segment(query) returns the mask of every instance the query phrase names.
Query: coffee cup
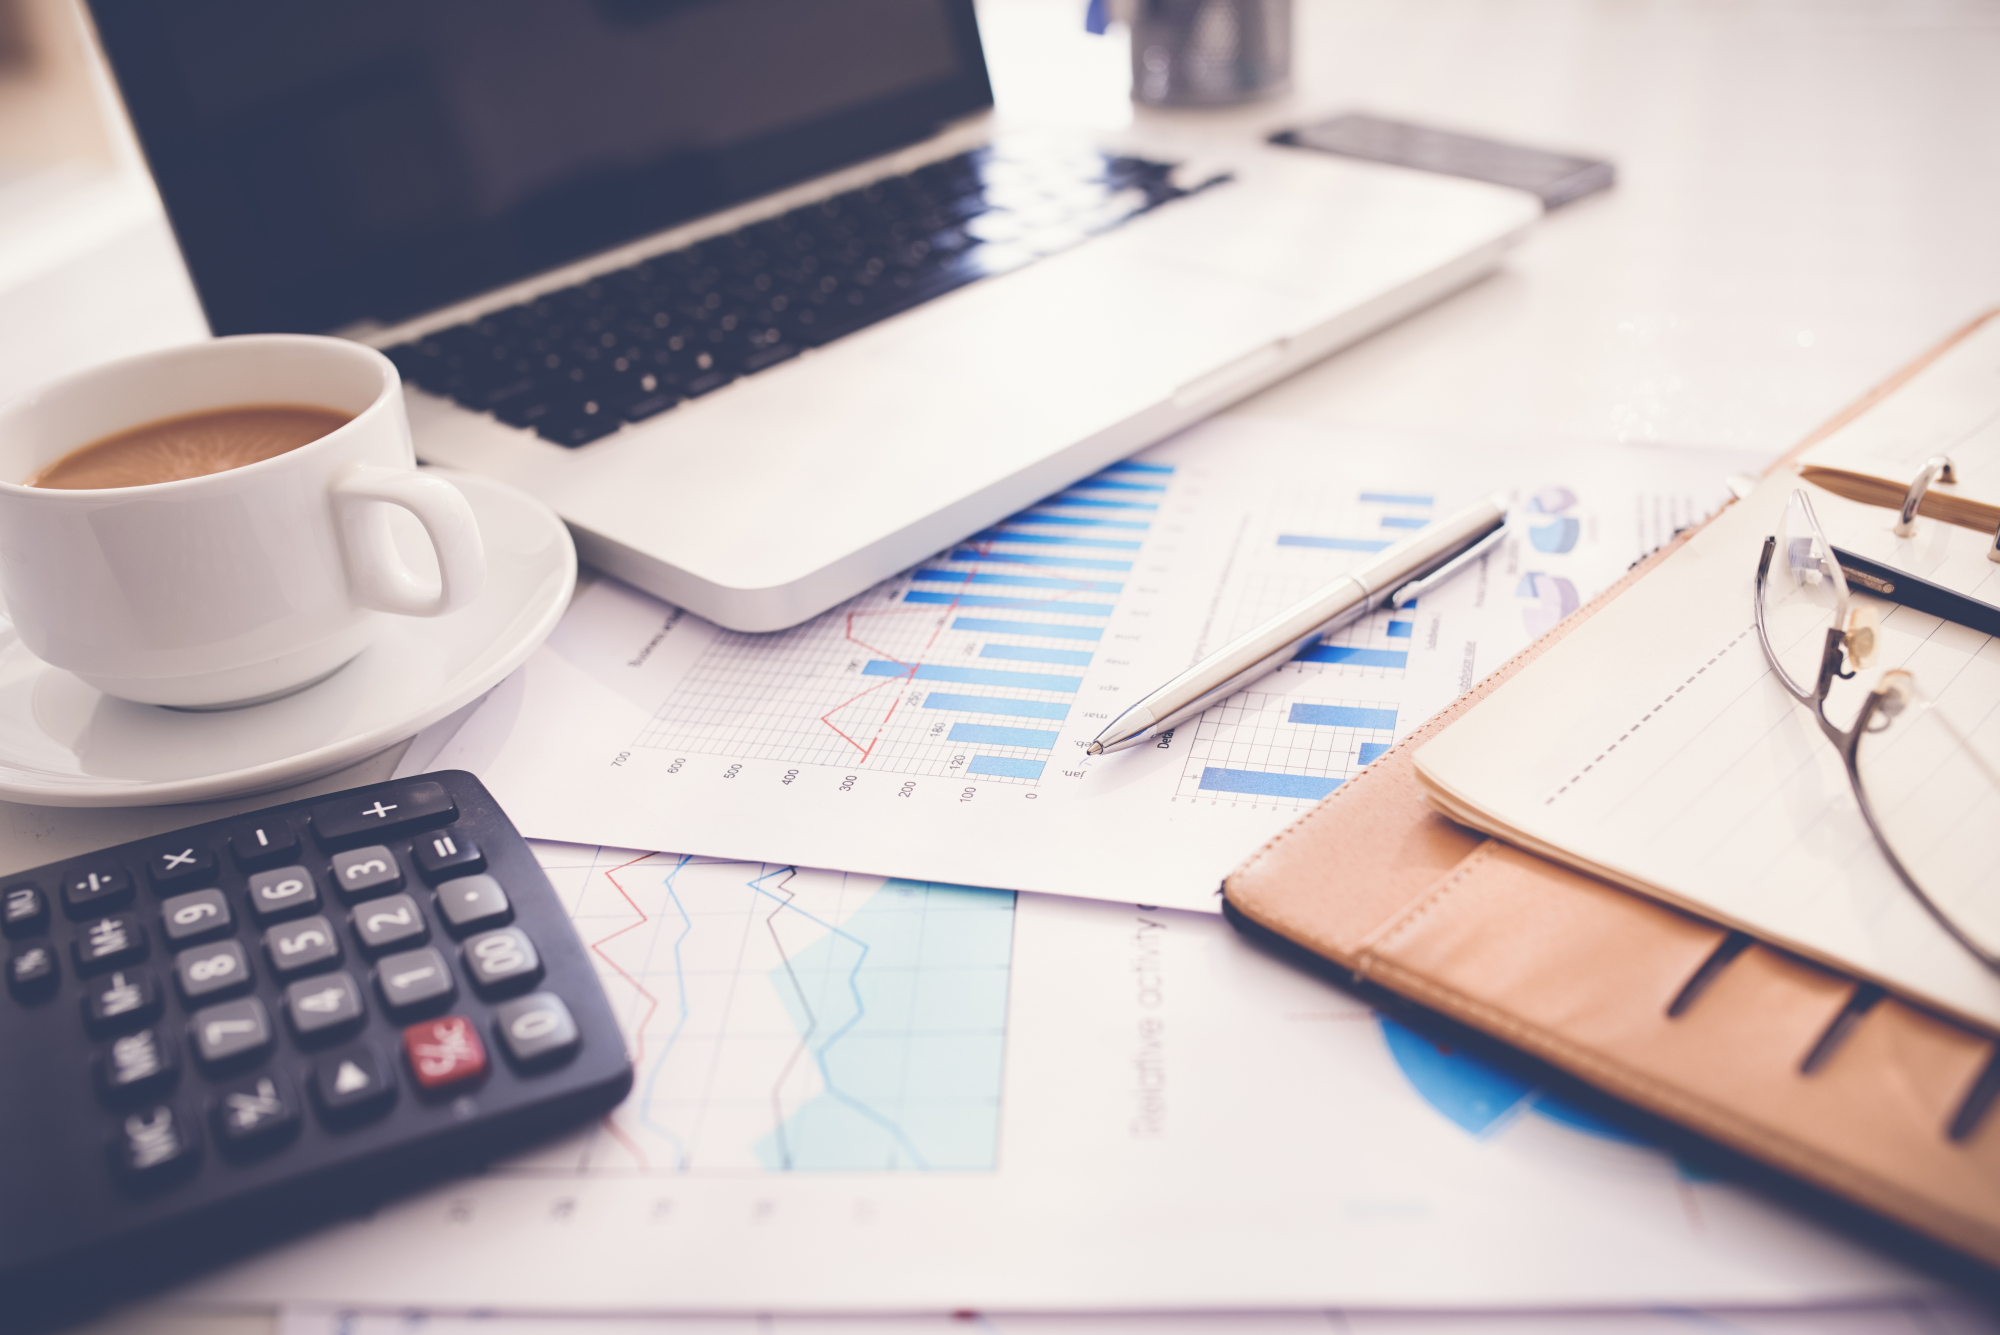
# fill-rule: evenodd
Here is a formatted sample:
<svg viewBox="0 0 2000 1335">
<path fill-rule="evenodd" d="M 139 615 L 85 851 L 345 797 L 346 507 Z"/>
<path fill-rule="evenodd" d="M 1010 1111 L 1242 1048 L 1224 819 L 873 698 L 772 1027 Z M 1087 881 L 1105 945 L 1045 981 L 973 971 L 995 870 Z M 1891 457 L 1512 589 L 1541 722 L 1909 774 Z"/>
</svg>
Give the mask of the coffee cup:
<svg viewBox="0 0 2000 1335">
<path fill-rule="evenodd" d="M 332 674 L 368 647 L 384 614 L 425 617 L 447 614 L 475 599 L 485 579 L 484 549 L 472 509 L 450 482 L 417 470 L 400 380 L 393 363 L 373 348 L 330 337 L 273 334 L 228 337 L 125 359 L 56 380 L 0 408 L 0 590 L 7 617 L 30 652 L 110 696 L 191 710 L 235 707 L 287 695 Z M 350 419 L 317 439 L 255 462 L 176 480 L 70 490 L 27 484 L 49 465 L 84 446 L 149 423 L 259 404 L 325 408 Z M 415 517 L 436 556 L 437 576 L 410 568 L 397 551 L 398 510 Z"/>
</svg>

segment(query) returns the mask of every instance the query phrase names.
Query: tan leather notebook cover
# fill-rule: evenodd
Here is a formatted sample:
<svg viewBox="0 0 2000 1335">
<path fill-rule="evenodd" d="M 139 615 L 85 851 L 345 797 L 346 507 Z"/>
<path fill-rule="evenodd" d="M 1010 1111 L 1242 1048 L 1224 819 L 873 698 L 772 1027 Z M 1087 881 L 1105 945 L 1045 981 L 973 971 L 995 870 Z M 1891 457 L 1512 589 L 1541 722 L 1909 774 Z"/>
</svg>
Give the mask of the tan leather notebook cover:
<svg viewBox="0 0 2000 1335">
<path fill-rule="evenodd" d="M 1471 705 L 1651 570 L 1684 535 L 1511 661 L 1277 836 L 1225 881 L 1224 895 L 1241 915 L 1384 987 L 1522 1049 L 1601 1089 L 2000 1266 L 2000 1111 L 1986 1115 L 2000 1089 L 2000 1058 L 1991 1039 L 1726 929 L 1453 824 L 1426 806 L 1411 753 Z M 1948 339 L 1816 432 L 1774 469 L 1890 393 L 1996 311 Z"/>
</svg>

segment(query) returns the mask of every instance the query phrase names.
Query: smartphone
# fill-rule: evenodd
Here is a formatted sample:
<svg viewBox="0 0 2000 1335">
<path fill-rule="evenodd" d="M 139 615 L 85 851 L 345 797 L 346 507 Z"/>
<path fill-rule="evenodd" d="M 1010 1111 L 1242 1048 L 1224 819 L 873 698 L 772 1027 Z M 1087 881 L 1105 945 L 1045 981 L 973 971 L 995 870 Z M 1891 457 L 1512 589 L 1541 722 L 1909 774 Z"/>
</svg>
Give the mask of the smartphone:
<svg viewBox="0 0 2000 1335">
<path fill-rule="evenodd" d="M 1608 161 L 1547 151 L 1350 111 L 1311 125 L 1274 134 L 1270 142 L 1450 175 L 1454 175 L 1526 190 L 1540 197 L 1545 208 L 1551 210 L 1613 185 L 1616 167 Z"/>
</svg>

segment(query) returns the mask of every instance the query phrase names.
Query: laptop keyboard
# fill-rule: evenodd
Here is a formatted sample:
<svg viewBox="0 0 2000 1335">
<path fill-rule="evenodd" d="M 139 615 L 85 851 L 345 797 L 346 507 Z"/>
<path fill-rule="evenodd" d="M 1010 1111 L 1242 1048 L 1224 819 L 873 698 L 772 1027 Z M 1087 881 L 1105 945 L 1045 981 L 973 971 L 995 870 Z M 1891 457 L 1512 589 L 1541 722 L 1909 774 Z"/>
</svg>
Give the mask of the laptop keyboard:
<svg viewBox="0 0 2000 1335">
<path fill-rule="evenodd" d="M 385 350 L 407 381 L 564 446 L 579 446 L 977 280 L 1017 269 L 1191 192 L 1171 182 L 1174 165 L 1078 147 L 1051 149 L 1044 145 L 1031 150 L 987 146 L 802 207 Z"/>
</svg>

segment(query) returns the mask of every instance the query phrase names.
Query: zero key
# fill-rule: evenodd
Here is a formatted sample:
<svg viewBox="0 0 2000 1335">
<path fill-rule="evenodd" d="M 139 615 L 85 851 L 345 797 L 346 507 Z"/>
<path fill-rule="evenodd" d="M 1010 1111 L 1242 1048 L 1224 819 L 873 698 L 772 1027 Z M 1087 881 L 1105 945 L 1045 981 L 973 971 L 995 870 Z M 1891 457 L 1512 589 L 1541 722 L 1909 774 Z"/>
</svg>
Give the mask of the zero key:
<svg viewBox="0 0 2000 1335">
<path fill-rule="evenodd" d="M 449 823 L 457 818 L 457 809 L 443 786 L 433 780 L 384 785 L 332 802 L 320 803 L 311 809 L 310 817 L 313 830 L 324 843 L 339 846 L 361 841 L 374 842 L 387 835 L 416 828 Z"/>
</svg>

